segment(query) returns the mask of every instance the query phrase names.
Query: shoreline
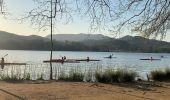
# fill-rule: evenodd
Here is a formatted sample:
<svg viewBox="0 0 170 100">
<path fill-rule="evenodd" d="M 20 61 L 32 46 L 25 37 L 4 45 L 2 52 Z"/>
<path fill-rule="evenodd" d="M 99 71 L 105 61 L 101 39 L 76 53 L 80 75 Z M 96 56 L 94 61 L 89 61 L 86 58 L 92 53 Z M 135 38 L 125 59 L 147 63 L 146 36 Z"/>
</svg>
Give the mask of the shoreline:
<svg viewBox="0 0 170 100">
<path fill-rule="evenodd" d="M 169 97 L 170 99 L 170 83 L 166 82 L 149 82 L 143 81 L 136 83 L 117 83 L 111 84 L 95 83 L 77 82 L 73 82 L 53 81 L 45 81 L 42 80 L 38 81 L 0 81 L 0 99 L 3 100 L 19 100 L 17 99 L 24 100 L 52 100 L 153 100 L 157 99 L 162 100 L 168 100 Z"/>
</svg>

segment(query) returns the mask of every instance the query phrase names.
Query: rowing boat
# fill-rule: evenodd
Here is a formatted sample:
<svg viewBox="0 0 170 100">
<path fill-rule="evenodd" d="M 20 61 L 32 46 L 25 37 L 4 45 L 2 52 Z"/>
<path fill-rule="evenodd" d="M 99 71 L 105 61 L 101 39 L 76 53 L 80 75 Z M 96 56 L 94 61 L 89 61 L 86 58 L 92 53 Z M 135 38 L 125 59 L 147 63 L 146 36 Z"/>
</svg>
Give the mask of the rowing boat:
<svg viewBox="0 0 170 100">
<path fill-rule="evenodd" d="M 139 59 L 142 60 L 162 60 L 160 59 Z"/>
<path fill-rule="evenodd" d="M 99 61 L 101 60 L 93 59 L 76 59 L 76 61 L 88 61 L 86 62 L 91 61 Z"/>
<path fill-rule="evenodd" d="M 0 65 L 26 65 L 26 63 L 3 63 L 5 64 L 0 63 Z"/>
<path fill-rule="evenodd" d="M 99 61 L 101 60 L 93 59 L 68 59 L 64 60 L 60 59 L 53 59 L 51 60 L 46 60 L 42 62 L 47 63 L 51 62 L 56 63 L 80 63 L 82 61 L 87 61 L 85 62 L 94 61 Z"/>
<path fill-rule="evenodd" d="M 116 57 L 103 57 L 106 58 L 111 59 L 114 58 L 118 58 Z"/>
<path fill-rule="evenodd" d="M 47 63 L 51 63 L 49 62 L 56 63 L 79 63 L 81 62 L 69 59 L 65 60 L 59 59 L 53 59 L 51 60 L 46 60 L 42 62 Z"/>
</svg>

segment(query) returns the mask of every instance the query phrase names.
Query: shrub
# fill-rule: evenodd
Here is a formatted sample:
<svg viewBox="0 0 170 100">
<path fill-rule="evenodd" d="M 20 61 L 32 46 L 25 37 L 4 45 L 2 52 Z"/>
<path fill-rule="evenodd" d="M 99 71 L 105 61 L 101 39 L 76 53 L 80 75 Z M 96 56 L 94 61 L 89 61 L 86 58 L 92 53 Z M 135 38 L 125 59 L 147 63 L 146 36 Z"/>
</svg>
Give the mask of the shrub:
<svg viewBox="0 0 170 100">
<path fill-rule="evenodd" d="M 151 71 L 150 73 L 151 77 L 152 80 L 159 81 L 165 81 L 170 80 L 170 69 L 169 68 L 165 68 L 167 69 L 161 70 L 159 69 Z"/>
<path fill-rule="evenodd" d="M 122 82 L 130 82 L 134 81 L 137 75 L 136 73 L 132 71 L 128 71 L 123 69 L 119 69 L 115 71 L 111 69 L 107 69 L 106 71 L 102 72 L 96 72 L 95 75 L 96 81 L 103 83 L 107 83 Z"/>
<path fill-rule="evenodd" d="M 68 75 L 63 71 L 61 71 L 60 76 L 59 74 L 58 80 L 68 80 Z"/>
<path fill-rule="evenodd" d="M 18 75 L 11 75 L 13 76 L 5 75 L 1 75 L 0 78 L 1 80 L 8 81 L 13 81 L 22 80 L 16 76 Z"/>
<path fill-rule="evenodd" d="M 31 80 L 31 77 L 29 73 L 25 74 L 24 73 L 23 80 Z"/>
<path fill-rule="evenodd" d="M 108 78 L 102 73 L 96 72 L 95 75 L 96 81 L 103 83 L 105 83 L 109 80 L 105 78 Z"/>
<path fill-rule="evenodd" d="M 45 80 L 43 78 L 43 74 L 41 72 L 40 76 L 39 74 L 37 80 Z"/>
<path fill-rule="evenodd" d="M 119 73 L 119 78 L 120 76 L 119 81 L 122 82 L 133 82 L 137 76 L 137 73 L 133 71 L 124 70 L 120 69 L 122 70 L 118 70 L 117 73 Z"/>
<path fill-rule="evenodd" d="M 74 70 L 70 70 L 70 73 L 69 71 L 68 76 L 66 73 L 62 72 L 61 73 L 58 79 L 59 80 L 69 81 L 82 82 L 84 78 L 84 74 L 80 71 L 79 72 Z"/>
<path fill-rule="evenodd" d="M 70 75 L 69 76 L 69 80 L 72 81 L 82 82 L 84 77 L 85 76 L 81 73 L 79 72 L 75 72 Z"/>
</svg>

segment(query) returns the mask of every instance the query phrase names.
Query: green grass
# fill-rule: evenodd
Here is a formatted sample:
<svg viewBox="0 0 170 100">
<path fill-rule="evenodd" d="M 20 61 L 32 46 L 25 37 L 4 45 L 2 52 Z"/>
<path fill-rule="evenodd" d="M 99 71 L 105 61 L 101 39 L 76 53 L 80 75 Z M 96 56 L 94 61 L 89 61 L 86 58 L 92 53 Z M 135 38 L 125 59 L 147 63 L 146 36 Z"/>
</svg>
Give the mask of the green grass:
<svg viewBox="0 0 170 100">
<path fill-rule="evenodd" d="M 16 81 L 21 79 L 19 78 L 15 75 L 11 76 L 7 75 L 0 75 L 0 79 L 6 81 L 11 80 L 12 81 Z"/>
<path fill-rule="evenodd" d="M 108 83 L 123 82 L 133 82 L 137 76 L 137 74 L 135 72 L 126 70 L 124 69 L 112 70 L 114 69 L 107 69 L 106 71 L 102 72 L 96 72 L 95 75 L 96 81 L 103 83 Z"/>
<path fill-rule="evenodd" d="M 10 74 L 12 75 L 4 74 L 0 74 L 0 80 L 9 81 L 13 81 L 26 80 L 30 80 L 30 74 L 27 74 L 22 77 L 18 75 L 20 74 Z"/>
<path fill-rule="evenodd" d="M 65 72 L 61 72 L 60 76 L 59 76 L 58 80 L 69 81 L 79 82 L 83 82 L 84 76 L 84 74 L 80 71 L 76 71 L 72 69 L 72 71 L 71 69 L 67 75 Z"/>
<path fill-rule="evenodd" d="M 41 72 L 40 76 L 39 74 L 37 80 L 45 80 L 43 78 L 43 74 Z"/>
<path fill-rule="evenodd" d="M 161 70 L 159 69 L 151 71 L 150 74 L 152 80 L 159 81 L 169 81 L 170 79 L 170 68 L 165 68 L 167 69 Z"/>
<path fill-rule="evenodd" d="M 135 81 L 136 77 L 137 77 L 137 73 L 133 71 L 125 70 L 118 70 L 117 73 L 119 73 L 120 79 L 119 77 L 120 82 L 131 82 Z"/>
<path fill-rule="evenodd" d="M 72 68 L 74 69 L 68 70 L 70 71 L 63 69 L 60 70 L 55 73 L 55 79 L 62 80 L 62 81 L 79 82 L 84 82 L 82 81 L 89 82 L 94 82 L 96 81 L 102 83 L 108 83 L 133 82 L 137 79 L 137 75 L 138 75 L 136 72 L 125 69 L 113 69 L 109 68 L 105 70 L 99 69 L 91 69 L 87 70 L 84 72 L 79 68 Z M 10 80 L 8 81 L 28 80 L 34 79 L 33 75 L 32 77 L 31 75 L 30 68 L 29 70 L 26 66 L 23 72 L 21 69 L 22 68 L 17 68 L 13 67 L 9 70 L 0 71 L 0 80 L 6 80 L 4 81 Z M 166 68 L 161 70 L 160 69 L 154 70 L 149 73 L 148 72 L 149 78 L 150 79 L 156 81 L 170 81 L 170 68 Z M 49 75 L 43 72 L 39 73 L 35 73 L 35 76 L 37 76 L 36 80 L 43 80 L 47 78 L 45 77 Z"/>
</svg>

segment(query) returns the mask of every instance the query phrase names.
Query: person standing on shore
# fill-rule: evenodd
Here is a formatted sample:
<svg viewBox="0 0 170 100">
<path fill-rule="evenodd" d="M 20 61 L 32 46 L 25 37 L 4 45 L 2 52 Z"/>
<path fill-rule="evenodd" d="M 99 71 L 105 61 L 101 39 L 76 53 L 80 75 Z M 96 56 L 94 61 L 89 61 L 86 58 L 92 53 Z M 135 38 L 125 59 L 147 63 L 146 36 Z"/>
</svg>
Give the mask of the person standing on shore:
<svg viewBox="0 0 170 100">
<path fill-rule="evenodd" d="M 1 67 L 3 70 L 4 66 L 4 61 L 5 63 L 3 56 L 1 59 Z"/>
</svg>

